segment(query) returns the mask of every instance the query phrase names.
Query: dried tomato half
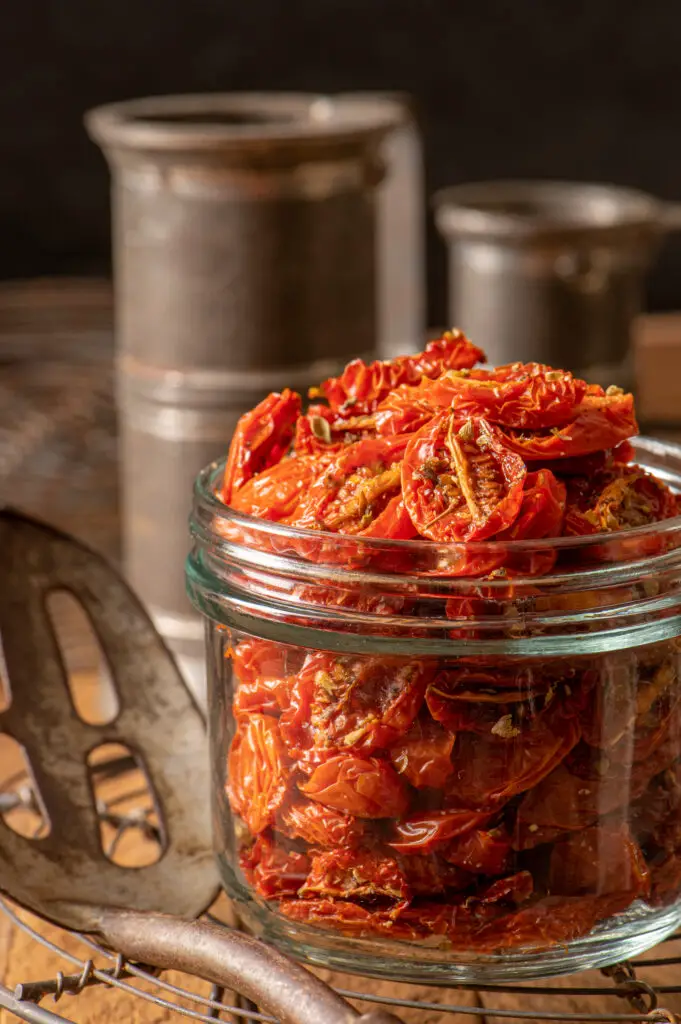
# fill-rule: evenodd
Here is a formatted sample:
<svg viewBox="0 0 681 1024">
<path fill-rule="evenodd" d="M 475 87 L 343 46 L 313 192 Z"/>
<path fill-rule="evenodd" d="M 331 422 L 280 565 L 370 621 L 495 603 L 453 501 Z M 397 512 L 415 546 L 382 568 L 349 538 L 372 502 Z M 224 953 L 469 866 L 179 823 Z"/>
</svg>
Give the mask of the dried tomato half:
<svg viewBox="0 0 681 1024">
<path fill-rule="evenodd" d="M 565 533 L 572 535 L 586 535 L 604 532 L 611 532 L 644 526 L 678 515 L 677 497 L 668 486 L 640 467 L 623 467 L 618 471 L 606 471 L 593 477 L 585 494 L 577 492 L 567 512 L 565 522 Z"/>
<path fill-rule="evenodd" d="M 293 445 L 295 452 L 299 455 L 312 455 L 318 458 L 329 458 L 338 453 L 345 447 L 365 437 L 370 437 L 376 433 L 376 424 L 372 416 L 345 418 L 340 416 L 327 406 L 321 405 L 311 405 L 305 414 L 300 416 L 297 421 Z"/>
<path fill-rule="evenodd" d="M 529 472 L 525 478 L 522 500 L 519 512 L 512 525 L 496 536 L 495 540 L 500 541 L 533 540 L 561 536 L 566 505 L 567 488 L 549 469 L 541 469 L 534 472 Z M 552 566 L 552 561 L 547 567 L 547 572 Z"/>
<path fill-rule="evenodd" d="M 422 896 L 431 897 L 436 895 L 463 891 L 471 886 L 475 880 L 474 874 L 448 861 L 437 853 L 430 853 L 419 850 L 412 854 L 399 854 L 399 862 L 414 897 Z"/>
<path fill-rule="evenodd" d="M 321 852 L 312 856 L 310 872 L 300 892 L 303 898 L 323 898 L 389 900 L 395 904 L 391 913 L 399 912 L 411 900 L 411 891 L 405 876 L 394 855 L 376 850 L 362 850 L 339 849 Z"/>
<path fill-rule="evenodd" d="M 296 420 L 301 409 L 301 397 L 287 388 L 281 393 L 272 393 L 250 411 L 242 416 L 238 422 L 231 442 L 220 493 L 221 500 L 229 506 L 235 493 L 254 476 L 278 462 L 287 451 L 293 438 Z"/>
<path fill-rule="evenodd" d="M 266 835 L 259 835 L 251 848 L 243 851 L 240 857 L 240 865 L 243 872 L 258 894 L 267 899 L 297 895 L 307 878 L 310 868 L 310 859 L 306 854 L 295 850 L 288 850 Z"/>
<path fill-rule="evenodd" d="M 480 826 L 489 820 L 489 814 L 478 812 L 467 808 L 441 811 L 426 811 L 411 815 L 393 823 L 389 844 L 393 849 L 403 853 L 429 852 L 453 838 Z"/>
<path fill-rule="evenodd" d="M 570 419 L 587 392 L 587 384 L 566 372 L 553 370 L 540 364 L 516 364 L 490 371 L 480 370 L 471 372 L 464 369 L 446 372 L 431 384 L 423 388 L 425 394 L 435 407 L 451 407 L 462 418 L 481 416 L 494 423 L 523 430 L 535 430 L 563 424 Z"/>
<path fill-rule="evenodd" d="M 290 763 L 279 735 L 278 720 L 264 714 L 252 714 L 249 718 L 240 720 L 228 755 L 228 773 L 226 789 L 232 811 L 244 820 L 252 834 L 256 835 L 275 822 L 277 812 L 285 800 L 289 785 Z"/>
<path fill-rule="evenodd" d="M 360 818 L 400 818 L 408 806 L 408 795 L 403 783 L 392 767 L 382 759 L 340 755 L 332 758 L 321 764 L 314 770 L 308 781 L 299 786 L 300 791 L 311 799 L 324 805 Z"/>
<path fill-rule="evenodd" d="M 300 759 L 308 752 L 307 763 L 315 764 L 315 753 L 336 753 L 342 750 L 365 754 L 390 745 L 409 729 L 422 705 L 426 686 L 434 671 L 428 663 L 396 658 L 336 656 L 320 652 L 309 656 L 296 680 L 288 709 L 281 717 L 281 734 L 292 755 Z"/>
<path fill-rule="evenodd" d="M 261 678 L 274 679 L 282 679 L 299 670 L 304 660 L 304 655 L 298 648 L 261 639 L 246 637 L 233 649 L 228 652 L 232 659 L 233 671 L 240 683 L 252 683 Z"/>
<path fill-rule="evenodd" d="M 613 893 L 628 893 L 631 899 L 648 894 L 650 887 L 650 875 L 639 846 L 632 838 L 626 823 L 614 826 L 600 825 L 581 831 L 572 833 L 565 839 L 555 845 L 551 854 L 549 870 L 549 890 L 552 894 L 573 896 L 587 894 L 598 896 Z"/>
<path fill-rule="evenodd" d="M 422 386 L 402 385 L 389 393 L 381 402 L 372 418 L 378 435 L 386 436 L 413 433 L 425 425 L 439 410 L 429 399 Z"/>
<path fill-rule="evenodd" d="M 390 753 L 392 762 L 397 771 L 415 788 L 441 788 L 453 769 L 451 758 L 455 736 L 429 717 L 417 717 L 407 733 L 401 737 L 391 746 Z"/>
<path fill-rule="evenodd" d="M 449 843 L 444 852 L 445 859 L 456 866 L 473 873 L 491 876 L 501 875 L 511 867 L 512 854 L 510 837 L 502 826 L 490 829 L 474 829 L 454 839 Z"/>
<path fill-rule="evenodd" d="M 576 717 L 566 717 L 560 708 L 555 710 L 551 708 L 535 717 L 530 727 L 525 730 L 509 717 L 508 723 L 498 723 L 497 733 L 486 736 L 469 732 L 458 735 L 453 757 L 454 771 L 446 787 L 447 801 L 452 806 L 482 808 L 499 806 L 516 795 L 535 786 L 562 761 L 579 740 L 580 730 Z"/>
<path fill-rule="evenodd" d="M 349 900 L 322 898 L 318 899 L 283 899 L 279 905 L 279 910 L 285 917 L 300 923 L 336 930 L 343 934 L 355 937 L 380 933 L 385 934 L 389 938 L 396 933 L 395 928 L 399 921 L 386 909 L 369 909 Z M 409 937 L 416 938 L 416 931 L 409 931 Z M 404 937 L 402 928 L 399 937 Z"/>
<path fill-rule="evenodd" d="M 364 822 L 347 814 L 324 806 L 311 800 L 299 798 L 293 800 L 280 811 L 277 822 L 277 829 L 292 838 L 298 838 L 315 847 L 356 847 L 366 837 L 366 828 Z"/>
<path fill-rule="evenodd" d="M 400 516 L 401 492 L 400 462 L 408 442 L 408 437 L 365 439 L 349 446 L 332 462 L 324 466 L 312 487 L 295 524 L 300 527 L 343 533 L 384 537 L 403 537 L 406 525 L 413 536 L 413 530 L 406 515 Z"/>
<path fill-rule="evenodd" d="M 587 395 L 576 408 L 569 422 L 562 426 L 554 426 L 532 431 L 506 428 L 503 433 L 508 447 L 528 461 L 566 459 L 586 455 L 615 446 L 638 433 L 638 427 L 635 416 L 633 396 L 616 390 L 612 393 L 603 395 Z"/>
<path fill-rule="evenodd" d="M 231 498 L 231 507 L 238 511 L 271 521 L 287 522 L 295 519 L 297 511 L 306 492 L 319 472 L 319 464 L 309 458 L 285 458 L 279 462 L 248 480 Z"/>
<path fill-rule="evenodd" d="M 401 384 L 417 384 L 423 377 L 434 379 L 446 370 L 466 368 L 485 361 L 485 354 L 470 342 L 460 331 L 454 330 L 445 333 L 441 338 L 431 341 L 422 353 L 368 364 L 359 359 L 349 363 L 340 377 L 328 379 L 310 393 L 310 397 L 325 397 L 333 411 L 354 416 L 371 413 L 386 395 Z"/>
<path fill-rule="evenodd" d="M 289 703 L 289 697 L 294 681 L 294 674 L 301 668 L 303 656 L 299 649 L 254 638 L 244 638 L 231 653 L 234 674 L 238 683 L 233 703 L 233 710 L 236 716 L 257 712 L 277 716 Z"/>
<path fill-rule="evenodd" d="M 475 949 L 481 952 L 494 952 L 499 953 L 508 948 L 525 947 L 538 949 L 557 944 L 565 945 L 574 939 L 587 935 L 599 921 L 625 909 L 632 902 L 629 895 L 614 894 L 609 896 L 549 897 L 531 903 L 527 906 L 490 922 L 478 931 L 474 938 Z"/>
<path fill-rule="evenodd" d="M 483 418 L 458 421 L 453 411 L 445 410 L 412 437 L 406 449 L 402 470 L 402 492 L 405 506 L 419 534 L 440 542 L 481 540 L 490 537 L 511 525 L 521 506 L 526 469 L 522 459 L 506 447 L 502 433 Z"/>
</svg>

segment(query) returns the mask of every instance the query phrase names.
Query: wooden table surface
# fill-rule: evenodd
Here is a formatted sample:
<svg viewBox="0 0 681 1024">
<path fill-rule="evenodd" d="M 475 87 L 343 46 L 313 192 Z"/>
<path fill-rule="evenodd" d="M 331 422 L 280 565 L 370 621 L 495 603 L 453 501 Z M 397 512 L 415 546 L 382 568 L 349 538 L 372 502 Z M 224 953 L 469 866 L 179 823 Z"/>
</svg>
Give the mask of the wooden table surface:
<svg viewBox="0 0 681 1024">
<path fill-rule="evenodd" d="M 5 493 L 24 510 L 44 515 L 47 508 L 54 523 L 75 532 L 115 559 L 118 550 L 115 457 L 115 416 L 111 385 L 111 298 L 108 286 L 100 282 L 43 283 L 0 287 L 0 501 Z M 540 1012 L 626 1013 L 626 1005 L 604 997 L 556 996 L 575 982 L 572 978 L 549 983 L 555 995 L 470 993 L 370 981 L 326 974 L 328 979 L 341 987 L 479 1008 L 478 1016 L 444 1014 L 437 1011 L 400 1010 L 406 1024 L 450 1024 L 454 1021 L 479 1022 L 493 1016 L 489 1009 L 529 1009 Z M 670 396 L 669 372 L 658 373 L 661 358 L 668 368 L 681 364 L 681 314 L 674 318 L 651 318 L 641 323 L 643 371 L 646 413 L 658 420 L 655 433 L 681 439 L 681 407 L 676 421 L 674 398 Z M 131 1024 L 157 1024 L 185 1019 L 172 1012 L 121 992 L 94 986 L 76 997 L 64 996 L 55 1011 L 82 1024 L 116 1021 Z M 0 980 L 10 987 L 21 981 L 53 977 L 58 970 L 72 970 L 62 959 L 15 926 L 0 912 Z M 76 939 L 33 919 L 42 934 L 81 957 L 86 955 Z M 679 983 L 681 970 L 652 967 L 638 972 L 650 984 Z M 195 979 L 166 977 L 207 996 L 211 987 Z M 578 976 L 582 987 L 609 985 L 597 971 Z M 0 746 L 0 777 L 6 777 L 14 767 Z M 681 996 L 664 997 L 664 1005 L 681 1014 Z M 664 947 L 664 955 L 681 956 L 681 941 Z M 656 380 L 664 379 L 664 403 L 656 401 Z M 79 668 L 87 673 L 87 654 L 84 650 Z M 16 1019 L 0 1010 L 0 1024 Z"/>
</svg>

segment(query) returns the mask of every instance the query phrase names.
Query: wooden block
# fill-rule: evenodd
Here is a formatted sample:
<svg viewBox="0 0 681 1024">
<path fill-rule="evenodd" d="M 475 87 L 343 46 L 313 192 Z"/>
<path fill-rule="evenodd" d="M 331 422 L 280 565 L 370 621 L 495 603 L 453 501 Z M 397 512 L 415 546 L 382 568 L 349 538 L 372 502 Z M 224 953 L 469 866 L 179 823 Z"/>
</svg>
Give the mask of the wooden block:
<svg viewBox="0 0 681 1024">
<path fill-rule="evenodd" d="M 640 318 L 635 333 L 635 375 L 637 408 L 640 422 L 646 425 L 681 424 L 681 313 L 647 315 Z"/>
</svg>

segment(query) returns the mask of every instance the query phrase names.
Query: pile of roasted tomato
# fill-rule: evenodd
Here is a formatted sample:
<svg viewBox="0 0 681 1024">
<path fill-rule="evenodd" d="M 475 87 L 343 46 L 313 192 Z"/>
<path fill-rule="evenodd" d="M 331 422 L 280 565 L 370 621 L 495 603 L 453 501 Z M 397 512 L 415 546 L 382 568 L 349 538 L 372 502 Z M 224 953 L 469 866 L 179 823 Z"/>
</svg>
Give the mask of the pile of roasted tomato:
<svg viewBox="0 0 681 1024">
<path fill-rule="evenodd" d="M 681 691 L 677 680 L 681 647 L 676 640 L 606 654 L 549 660 L 470 657 L 439 659 L 330 654 L 242 636 L 232 647 L 234 733 L 227 758 L 226 794 L 236 820 L 241 872 L 255 893 L 293 921 L 338 929 L 345 934 L 411 940 L 433 939 L 459 949 L 488 951 L 568 942 L 640 899 L 650 906 L 670 904 L 681 894 Z M 358 360 L 314 391 L 307 412 L 292 392 L 271 395 L 239 422 L 226 464 L 220 498 L 234 509 L 265 519 L 326 533 L 447 543 L 529 540 L 624 531 L 677 515 L 677 499 L 664 483 L 633 463 L 628 439 L 638 433 L 632 396 L 616 388 L 603 389 L 541 364 L 515 364 L 490 370 L 479 367 L 485 356 L 460 333 L 452 330 L 415 356 L 367 365 Z M 498 579 L 509 566 L 462 560 L 460 573 Z M 454 619 L 468 614 L 463 599 L 450 598 L 445 611 Z M 534 563 L 536 575 L 553 569 L 551 558 Z"/>
</svg>

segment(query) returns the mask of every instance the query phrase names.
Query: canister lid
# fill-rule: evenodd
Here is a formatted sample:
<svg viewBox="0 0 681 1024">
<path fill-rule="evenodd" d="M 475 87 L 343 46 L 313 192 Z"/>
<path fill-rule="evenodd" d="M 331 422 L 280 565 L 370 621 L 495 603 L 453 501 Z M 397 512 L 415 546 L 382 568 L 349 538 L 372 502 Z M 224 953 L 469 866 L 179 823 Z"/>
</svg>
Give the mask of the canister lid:
<svg viewBox="0 0 681 1024">
<path fill-rule="evenodd" d="M 555 181 L 491 181 L 454 186 L 436 193 L 434 200 L 438 228 L 446 238 L 453 240 L 464 237 L 503 241 L 509 244 L 521 244 L 537 240 L 579 243 L 607 242 L 618 243 L 663 231 L 664 203 L 644 192 L 612 185 Z"/>
<path fill-rule="evenodd" d="M 382 137 L 404 121 L 404 105 L 396 98 L 371 94 L 334 96 L 303 93 L 236 93 L 223 93 L 163 96 L 138 99 L 98 107 L 85 114 L 86 127 L 92 138 L 107 149 L 139 150 L 149 152 L 195 151 L 261 155 L 274 157 L 292 146 L 326 157 L 336 152 L 342 153 Z"/>
</svg>

